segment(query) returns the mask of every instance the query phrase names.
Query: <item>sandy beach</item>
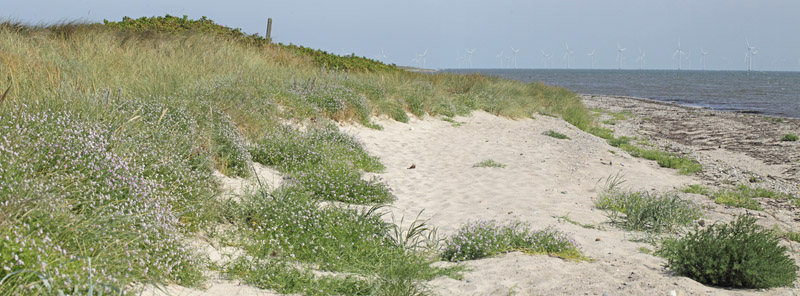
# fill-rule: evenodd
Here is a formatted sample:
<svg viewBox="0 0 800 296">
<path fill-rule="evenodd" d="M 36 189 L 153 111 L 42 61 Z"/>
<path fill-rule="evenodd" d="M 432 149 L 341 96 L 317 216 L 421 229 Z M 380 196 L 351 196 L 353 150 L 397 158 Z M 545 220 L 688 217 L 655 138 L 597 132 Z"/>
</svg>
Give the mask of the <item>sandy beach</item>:
<svg viewBox="0 0 800 296">
<path fill-rule="evenodd" d="M 471 116 L 455 118 L 456 124 L 431 117 L 403 123 L 384 118 L 375 120 L 385 129 L 379 130 L 344 124 L 341 129 L 358 137 L 370 153 L 379 157 L 388 169 L 378 175 L 393 189 L 396 199 L 389 209 L 396 218 L 405 217 L 407 222 L 418 215 L 439 229 L 440 235 L 451 235 L 465 222 L 492 219 L 500 221 L 518 220 L 529 223 L 534 230 L 552 227 L 571 235 L 591 262 L 575 262 L 553 257 L 510 253 L 490 258 L 459 263 L 436 263 L 441 265 L 463 264 L 469 267 L 462 280 L 440 277 L 427 284 L 438 295 L 798 295 L 800 289 L 737 290 L 705 286 L 691 279 L 675 275 L 665 268 L 663 259 L 641 251 L 654 249 L 645 233 L 621 230 L 610 224 L 607 215 L 592 204 L 608 178 L 621 175 L 626 189 L 676 193 L 704 207 L 704 223 L 729 222 L 736 215 L 746 214 L 758 217 L 760 225 L 794 231 L 800 230 L 799 210 L 786 201 L 762 200 L 763 211 L 753 211 L 720 205 L 701 195 L 680 193 L 676 190 L 691 183 L 715 186 L 744 182 L 756 178 L 763 181 L 753 185 L 797 195 L 799 145 L 794 142 L 777 141 L 779 134 L 798 130 L 798 119 L 775 120 L 761 116 L 710 111 L 632 98 L 588 96 L 582 98 L 587 107 L 626 113 L 628 117 L 610 126 L 617 135 L 645 138 L 665 150 L 684 153 L 699 160 L 704 166 L 703 172 L 690 176 L 679 175 L 676 170 L 660 167 L 653 161 L 632 157 L 602 139 L 579 130 L 561 119 L 540 115 L 533 119 L 509 119 L 474 111 Z M 271 295 L 269 291 L 252 288 L 217 275 L 206 290 L 168 287 L 172 295 Z M 252 184 L 252 180 L 219 177 L 234 196 Z M 260 165 L 256 172 L 272 186 L 279 186 L 280 175 Z M 487 159 L 506 164 L 506 168 L 481 168 L 473 165 Z M 222 263 L 225 251 L 206 247 L 206 251 Z M 549 129 L 567 135 L 570 139 L 557 139 L 542 134 Z M 782 240 L 792 250 L 800 249 L 800 243 Z M 798 252 L 791 251 L 791 257 L 800 263 Z"/>
</svg>

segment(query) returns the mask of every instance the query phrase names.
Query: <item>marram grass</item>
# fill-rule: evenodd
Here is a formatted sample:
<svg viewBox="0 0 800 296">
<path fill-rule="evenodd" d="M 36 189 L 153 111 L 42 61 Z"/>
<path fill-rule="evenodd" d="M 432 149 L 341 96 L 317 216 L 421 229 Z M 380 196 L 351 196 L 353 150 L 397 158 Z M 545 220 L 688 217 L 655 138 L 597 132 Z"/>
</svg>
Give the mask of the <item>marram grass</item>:
<svg viewBox="0 0 800 296">
<path fill-rule="evenodd" d="M 5 21 L 0 26 L 0 179 L 0 294 L 45 294 L 49 293 L 82 294 L 98 292 L 135 294 L 142 283 L 200 285 L 209 266 L 204 256 L 187 244 L 187 239 L 220 223 L 234 223 L 241 245 L 254 260 L 293 264 L 314 264 L 328 270 L 362 275 L 351 279 L 310 279 L 307 273 L 288 270 L 251 271 L 242 261 L 225 269 L 253 284 L 278 288 L 298 284 L 286 290 L 315 295 L 311 285 L 327 286 L 323 293 L 358 294 L 425 293 L 423 282 L 439 274 L 455 275 L 453 271 L 429 267 L 432 255 L 423 250 L 403 248 L 391 239 L 392 227 L 373 215 L 344 208 L 324 210 L 309 206 L 325 200 L 382 205 L 391 201 L 390 189 L 379 180 L 362 180 L 363 171 L 381 171 L 380 161 L 366 154 L 360 144 L 326 121 L 354 122 L 380 129 L 370 121 L 373 116 L 386 115 L 404 123 L 411 116 L 441 115 L 450 117 L 480 110 L 507 117 L 529 117 L 536 113 L 557 115 L 581 129 L 589 129 L 593 119 L 576 95 L 567 90 L 538 83 L 529 84 L 479 75 L 428 74 L 411 73 L 359 57 L 341 57 L 297 46 L 275 44 L 205 20 L 167 17 L 135 19 L 99 24 L 64 23 L 46 26 L 28 26 Z M 255 195 L 241 202 L 255 206 L 247 212 L 237 206 L 224 207 L 218 199 L 220 190 L 211 173 L 215 170 L 232 177 L 247 177 L 252 172 L 251 161 L 266 163 L 291 177 L 285 190 L 296 197 L 297 210 L 256 208 L 276 205 L 269 195 Z M 277 221 L 303 228 L 289 234 L 264 223 Z M 299 231 L 320 223 L 331 226 L 309 237 Z M 318 243 L 326 243 L 323 257 L 313 257 L 315 249 Z"/>
</svg>

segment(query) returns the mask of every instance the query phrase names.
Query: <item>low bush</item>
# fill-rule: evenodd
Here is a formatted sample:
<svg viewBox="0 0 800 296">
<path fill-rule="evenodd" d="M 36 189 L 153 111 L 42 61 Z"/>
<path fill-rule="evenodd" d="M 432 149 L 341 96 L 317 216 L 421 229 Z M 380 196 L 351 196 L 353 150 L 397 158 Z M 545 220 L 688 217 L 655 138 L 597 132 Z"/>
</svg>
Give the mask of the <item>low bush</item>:
<svg viewBox="0 0 800 296">
<path fill-rule="evenodd" d="M 754 217 L 741 216 L 729 224 L 720 223 L 712 225 L 705 229 L 695 229 L 682 238 L 664 241 L 658 253 L 667 260 L 667 267 L 680 275 L 689 277 L 703 284 L 739 288 L 767 288 L 791 285 L 795 281 L 798 268 L 793 260 L 786 254 L 787 248 L 779 245 L 779 238 L 771 231 L 758 226 Z"/>
<path fill-rule="evenodd" d="M 474 260 L 512 251 L 520 251 L 530 254 L 547 254 L 561 257 L 567 259 L 585 259 L 575 242 L 565 234 L 553 228 L 536 231 L 529 230 L 529 225 L 521 222 L 515 221 L 505 225 L 499 225 L 493 220 L 485 220 L 483 221 L 469 222 L 461 227 L 456 233 L 447 239 L 441 256 L 443 260 L 454 261 Z"/>
</svg>

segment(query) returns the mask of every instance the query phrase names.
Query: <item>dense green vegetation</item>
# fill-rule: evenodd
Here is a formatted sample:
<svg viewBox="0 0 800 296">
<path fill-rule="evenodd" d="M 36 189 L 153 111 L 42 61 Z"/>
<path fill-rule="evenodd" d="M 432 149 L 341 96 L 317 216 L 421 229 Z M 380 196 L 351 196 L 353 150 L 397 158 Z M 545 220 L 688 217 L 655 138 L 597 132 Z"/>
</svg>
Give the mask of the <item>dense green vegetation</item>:
<svg viewBox="0 0 800 296">
<path fill-rule="evenodd" d="M 765 288 L 791 285 L 796 279 L 797 267 L 793 259 L 786 254 L 787 247 L 779 245 L 779 238 L 771 231 L 756 224 L 756 219 L 748 216 L 741 216 L 729 224 L 721 223 L 714 224 L 704 229 L 696 228 L 682 238 L 665 240 L 657 254 L 667 258 L 667 267 L 677 273 L 691 278 L 703 284 L 739 288 Z"/>
<path fill-rule="evenodd" d="M 380 171 L 383 166 L 353 138 L 340 132 L 331 121 L 360 123 L 378 129 L 370 118 L 383 115 L 405 122 L 412 116 L 444 115 L 450 117 L 480 110 L 508 117 L 529 117 L 537 113 L 558 115 L 579 128 L 588 129 L 594 120 L 577 97 L 567 90 L 536 83 L 530 84 L 477 75 L 425 74 L 412 73 L 360 57 L 341 57 L 302 47 L 282 45 L 217 24 L 205 18 L 197 20 L 167 16 L 91 24 L 67 23 L 48 26 L 27 26 L 9 22 L 0 23 L 0 88 L 7 91 L 0 101 L 0 235 L 0 295 L 107 292 L 122 289 L 133 293 L 145 283 L 201 285 L 206 271 L 214 266 L 187 242 L 200 233 L 220 234 L 227 245 L 244 249 L 246 256 L 221 269 L 254 285 L 305 294 L 427 294 L 423 282 L 438 274 L 457 276 L 450 270 L 430 267 L 429 263 L 440 256 L 421 244 L 434 229 L 419 223 L 407 230 L 382 221 L 376 212 L 351 209 L 353 203 L 379 206 L 392 200 L 389 188 L 379 180 L 362 180 L 362 173 Z M 244 177 L 252 174 L 251 160 L 277 168 L 289 178 L 276 192 L 265 189 L 236 201 L 223 200 L 212 172 Z M 312 273 L 320 270 L 341 273 L 344 277 L 316 277 Z"/>
</svg>

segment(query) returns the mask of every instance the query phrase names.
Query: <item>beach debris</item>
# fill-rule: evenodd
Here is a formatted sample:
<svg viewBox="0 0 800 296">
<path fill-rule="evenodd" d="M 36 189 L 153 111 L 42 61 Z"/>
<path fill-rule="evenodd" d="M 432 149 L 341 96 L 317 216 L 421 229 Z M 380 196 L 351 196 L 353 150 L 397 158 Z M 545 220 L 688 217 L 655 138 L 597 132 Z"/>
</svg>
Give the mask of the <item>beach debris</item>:
<svg viewBox="0 0 800 296">
<path fill-rule="evenodd" d="M 417 167 L 415 166 L 417 165 L 413 164 L 407 169 L 414 169 Z"/>
</svg>

